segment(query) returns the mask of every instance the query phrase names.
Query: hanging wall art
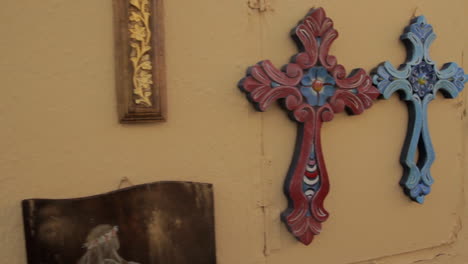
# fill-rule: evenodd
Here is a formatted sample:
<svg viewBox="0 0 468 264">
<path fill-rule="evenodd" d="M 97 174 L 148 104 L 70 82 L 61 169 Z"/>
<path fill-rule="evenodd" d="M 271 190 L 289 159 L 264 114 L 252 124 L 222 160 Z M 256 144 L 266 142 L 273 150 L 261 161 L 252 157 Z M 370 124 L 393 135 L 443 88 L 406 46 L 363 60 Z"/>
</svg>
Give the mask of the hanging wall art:
<svg viewBox="0 0 468 264">
<path fill-rule="evenodd" d="M 214 223 L 213 192 L 212 185 L 208 184 L 188 182 L 157 182 L 132 187 L 96 196 L 73 199 L 31 199 L 23 201 L 24 226 L 27 250 L 27 264 L 158 264 L 162 263 L 181 264 L 216 264 Z"/>
<path fill-rule="evenodd" d="M 274 101 L 280 101 L 292 120 L 296 122 L 298 127 L 296 147 L 290 168 L 284 184 L 284 190 L 288 200 L 288 207 L 282 214 L 282 218 L 291 233 L 302 243 L 308 245 L 322 229 L 322 223 L 330 216 L 324 207 L 324 200 L 329 191 L 329 181 L 322 151 L 320 135 L 322 122 L 332 121 L 335 113 L 342 113 L 345 109 L 351 114 L 359 114 L 372 105 L 372 101 L 378 97 L 379 92 L 372 84 L 370 76 L 362 69 L 356 69 L 348 77 L 344 67 L 337 63 L 336 57 L 328 54 L 333 41 L 338 37 L 338 32 L 334 29 L 332 20 L 326 16 L 325 11 L 321 8 L 311 10 L 304 20 L 300 22 L 293 32 L 292 37 L 296 42 L 300 51 L 282 70 L 275 68 L 269 60 L 262 61 L 248 69 L 246 77 L 239 82 L 239 88 L 247 94 L 248 100 L 252 102 L 258 111 L 265 111 Z"/>
<path fill-rule="evenodd" d="M 113 0 L 114 7 L 116 71 L 116 82 L 119 118 L 122 123 L 162 121 L 166 120 L 165 75 L 164 52 L 162 0 Z"/>
<path fill-rule="evenodd" d="M 408 53 L 406 62 L 397 69 L 392 66 L 389 62 L 385 62 L 378 67 L 373 75 L 373 81 L 385 99 L 390 98 L 394 92 L 400 92 L 402 100 L 405 100 L 408 106 L 409 117 L 407 133 L 400 158 L 404 171 L 400 184 L 404 190 L 405 194 L 418 203 L 423 203 L 425 196 L 430 193 L 433 182 L 430 169 L 435 159 L 435 154 L 429 133 L 427 109 L 430 102 L 434 99 L 439 90 L 445 98 L 455 98 L 462 90 L 468 79 L 468 75 L 465 75 L 463 69 L 453 62 L 444 64 L 439 71 L 436 66 L 434 61 L 430 58 L 429 49 L 436 36 L 431 25 L 427 23 L 424 16 L 419 16 L 412 20 L 401 36 L 401 40 L 405 43 Z"/>
</svg>

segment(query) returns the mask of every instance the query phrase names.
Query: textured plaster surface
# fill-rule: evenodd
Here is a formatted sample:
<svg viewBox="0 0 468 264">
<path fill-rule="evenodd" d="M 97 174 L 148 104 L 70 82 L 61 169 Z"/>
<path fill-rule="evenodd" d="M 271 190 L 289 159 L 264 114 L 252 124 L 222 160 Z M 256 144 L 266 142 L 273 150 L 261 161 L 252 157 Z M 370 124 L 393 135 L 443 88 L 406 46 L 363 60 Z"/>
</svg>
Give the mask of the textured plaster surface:
<svg viewBox="0 0 468 264">
<path fill-rule="evenodd" d="M 468 262 L 468 239 L 466 207 L 468 122 L 466 116 L 467 91 L 452 101 L 438 96 L 429 109 L 429 124 L 437 157 L 432 170 L 436 183 L 424 206 L 410 202 L 401 192 L 398 182 L 402 173 L 398 160 L 406 128 L 407 114 L 405 105 L 395 96 L 387 101 L 380 101 L 362 115 L 351 117 L 341 114 L 323 127 L 323 147 L 332 186 L 325 204 L 331 215 L 322 232 L 308 248 L 296 242 L 279 221 L 278 214 L 287 204 L 281 188 L 291 158 L 295 137 L 295 126 L 276 105 L 264 113 L 256 113 L 235 85 L 244 75 L 246 67 L 269 57 L 278 67 L 287 62 L 296 49 L 288 33 L 312 6 L 322 6 L 333 20 L 340 34 L 331 51 L 347 69 L 362 67 L 368 71 L 382 61 L 390 60 L 395 66 L 404 61 L 405 51 L 398 38 L 414 12 L 424 14 L 433 25 L 438 36 L 432 48 L 432 58 L 440 64 L 451 60 L 468 69 L 463 52 L 468 53 L 468 3 L 464 0 L 399 0 L 389 1 L 359 0 L 355 1 L 339 0 L 257 0 L 189 0 L 165 1 L 166 46 L 169 117 L 167 123 L 136 125 L 120 125 L 117 121 L 114 75 L 112 8 L 111 1 L 82 0 L 78 1 L 52 0 L 5 0 L 0 11 L 0 85 L 3 91 L 0 101 L 0 255 L 3 263 L 26 264 L 20 204 L 25 198 L 67 198 L 91 195 L 116 189 L 123 176 L 135 184 L 164 180 L 181 180 L 214 183 L 217 249 L 218 262 L 224 264 L 276 264 L 309 262 L 331 264 L 372 264 L 441 263 L 460 264 Z"/>
</svg>

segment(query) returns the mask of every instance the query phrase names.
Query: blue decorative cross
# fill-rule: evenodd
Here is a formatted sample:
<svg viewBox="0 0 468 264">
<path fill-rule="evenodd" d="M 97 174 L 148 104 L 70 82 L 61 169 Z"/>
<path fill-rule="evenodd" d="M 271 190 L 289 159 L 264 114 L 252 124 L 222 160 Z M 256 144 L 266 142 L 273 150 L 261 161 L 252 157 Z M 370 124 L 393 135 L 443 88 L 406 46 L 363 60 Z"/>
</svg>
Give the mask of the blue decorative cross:
<svg viewBox="0 0 468 264">
<path fill-rule="evenodd" d="M 407 102 L 409 109 L 409 121 L 406 139 L 402 151 L 400 161 L 405 170 L 400 183 L 407 195 L 413 200 L 423 204 L 425 195 L 429 194 L 433 180 L 430 172 L 430 168 L 435 159 L 435 155 L 431 141 L 428 127 L 427 114 L 428 105 L 434 98 L 439 89 L 446 98 L 455 98 L 462 90 L 468 79 L 468 75 L 465 75 L 463 69 L 453 62 L 444 64 L 439 71 L 429 56 L 429 47 L 436 37 L 431 25 L 427 23 L 424 16 L 419 16 L 412 20 L 401 36 L 401 40 L 406 44 L 408 55 L 405 63 L 396 69 L 387 61 L 379 66 L 373 76 L 373 81 L 385 99 L 390 98 L 393 93 L 397 91 L 402 95 L 402 99 Z M 419 156 L 415 162 L 417 150 L 419 152 Z"/>
</svg>

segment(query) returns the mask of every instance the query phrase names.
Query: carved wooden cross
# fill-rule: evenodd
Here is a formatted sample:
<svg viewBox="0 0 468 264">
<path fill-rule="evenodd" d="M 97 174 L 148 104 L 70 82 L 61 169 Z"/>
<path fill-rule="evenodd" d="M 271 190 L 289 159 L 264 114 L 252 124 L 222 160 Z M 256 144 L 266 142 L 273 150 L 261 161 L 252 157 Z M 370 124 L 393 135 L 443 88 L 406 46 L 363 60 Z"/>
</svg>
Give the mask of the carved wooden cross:
<svg viewBox="0 0 468 264">
<path fill-rule="evenodd" d="M 255 106 L 258 111 L 265 111 L 268 106 L 279 99 L 292 119 L 298 123 L 298 130 L 296 148 L 285 182 L 284 189 L 289 203 L 288 207 L 282 214 L 282 219 L 296 238 L 306 245 L 310 244 L 314 236 L 321 232 L 321 223 L 327 219 L 329 214 L 324 208 L 324 200 L 329 191 L 329 181 L 322 153 L 320 135 L 322 122 L 333 120 L 334 115 L 347 109 L 350 114 L 359 114 L 372 105 L 372 101 L 378 97 L 379 92 L 372 84 L 371 79 L 363 69 L 354 70 L 348 78 L 345 69 L 334 56 L 328 54 L 331 44 L 338 36 L 338 32 L 334 29 L 332 20 L 327 17 L 323 9 L 311 9 L 311 11 L 301 23 L 296 27 L 292 37 L 296 41 L 300 51 L 281 71 L 274 67 L 269 60 L 262 61 L 248 69 L 247 75 L 239 84 L 240 89 L 247 93 L 247 97 Z"/>
<path fill-rule="evenodd" d="M 426 195 L 430 192 L 433 179 L 430 172 L 430 168 L 435 159 L 435 155 L 429 132 L 427 116 L 428 105 L 435 97 L 439 89 L 446 98 L 455 98 L 464 87 L 464 83 L 468 82 L 468 75 L 465 75 L 463 69 L 453 62 L 444 64 L 439 71 L 429 56 L 429 48 L 436 36 L 431 25 L 427 23 L 423 15 L 414 19 L 401 36 L 401 40 L 406 44 L 408 54 L 406 62 L 396 69 L 387 61 L 378 67 L 376 72 L 373 76 L 373 81 L 386 100 L 395 92 L 402 94 L 402 99 L 406 101 L 409 108 L 409 120 L 407 134 L 400 159 L 401 164 L 404 168 L 404 173 L 400 183 L 407 195 L 416 202 L 423 203 Z"/>
</svg>

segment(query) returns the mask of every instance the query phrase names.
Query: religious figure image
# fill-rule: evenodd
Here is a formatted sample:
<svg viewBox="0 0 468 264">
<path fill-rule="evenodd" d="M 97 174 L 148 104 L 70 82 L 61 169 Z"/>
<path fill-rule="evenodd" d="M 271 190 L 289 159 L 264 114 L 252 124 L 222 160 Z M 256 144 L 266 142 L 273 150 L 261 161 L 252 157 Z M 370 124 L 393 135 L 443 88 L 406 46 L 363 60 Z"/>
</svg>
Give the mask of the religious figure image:
<svg viewBox="0 0 468 264">
<path fill-rule="evenodd" d="M 92 229 L 88 235 L 84 246 L 87 250 L 86 254 L 79 260 L 78 264 L 141 264 L 139 263 L 125 260 L 119 255 L 118 251 L 120 247 L 118 236 L 117 237 L 118 227 L 116 226 L 112 227 L 111 225 L 99 225 Z"/>
</svg>

